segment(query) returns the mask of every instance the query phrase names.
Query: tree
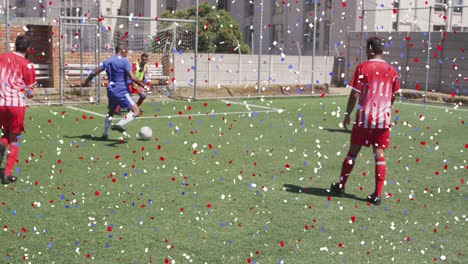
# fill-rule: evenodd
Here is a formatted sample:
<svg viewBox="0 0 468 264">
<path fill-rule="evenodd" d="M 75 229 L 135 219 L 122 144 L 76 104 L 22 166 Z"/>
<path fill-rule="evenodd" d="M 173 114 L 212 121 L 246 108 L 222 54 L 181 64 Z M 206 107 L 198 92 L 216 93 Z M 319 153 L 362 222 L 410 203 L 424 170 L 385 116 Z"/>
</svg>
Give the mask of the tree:
<svg viewBox="0 0 468 264">
<path fill-rule="evenodd" d="M 234 20 L 230 14 L 224 10 L 215 11 L 209 4 L 205 3 L 199 5 L 199 14 L 198 51 L 205 53 L 238 53 L 239 44 L 242 55 L 251 53 L 248 45 L 244 43 L 241 30 L 238 22 Z M 178 10 L 174 12 L 167 11 L 161 14 L 161 18 L 186 19 L 196 20 L 196 7 L 192 7 L 188 9 Z M 194 25 L 189 25 L 189 30 L 195 31 Z"/>
</svg>

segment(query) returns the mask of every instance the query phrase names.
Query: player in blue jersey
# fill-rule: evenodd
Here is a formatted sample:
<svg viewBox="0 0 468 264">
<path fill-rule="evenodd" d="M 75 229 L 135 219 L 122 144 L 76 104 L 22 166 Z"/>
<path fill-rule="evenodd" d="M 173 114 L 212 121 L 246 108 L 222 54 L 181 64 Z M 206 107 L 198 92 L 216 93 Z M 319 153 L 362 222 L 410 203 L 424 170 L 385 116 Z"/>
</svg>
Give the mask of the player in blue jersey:
<svg viewBox="0 0 468 264">
<path fill-rule="evenodd" d="M 102 64 L 89 74 L 85 81 L 81 85 L 85 87 L 88 86 L 93 78 L 99 75 L 102 71 L 106 71 L 108 78 L 107 92 L 108 100 L 108 113 L 105 118 L 104 132 L 101 139 L 108 139 L 108 128 L 124 133 L 125 131 L 124 126 L 132 121 L 141 114 L 141 112 L 138 106 L 134 101 L 129 93 L 127 80 L 129 79 L 146 90 L 148 90 L 144 83 L 135 76 L 132 71 L 132 66 L 126 57 L 128 53 L 127 49 L 122 46 L 117 46 L 115 49 L 116 54 L 102 63 Z M 113 116 L 117 106 L 131 110 L 115 125 L 111 125 Z"/>
</svg>

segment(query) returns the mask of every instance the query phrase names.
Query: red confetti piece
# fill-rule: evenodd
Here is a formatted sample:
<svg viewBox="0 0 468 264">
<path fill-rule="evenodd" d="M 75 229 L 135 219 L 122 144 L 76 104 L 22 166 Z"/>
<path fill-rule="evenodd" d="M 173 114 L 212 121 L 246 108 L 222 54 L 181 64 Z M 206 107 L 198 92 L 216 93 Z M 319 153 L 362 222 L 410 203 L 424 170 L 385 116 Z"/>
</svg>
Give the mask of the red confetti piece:
<svg viewBox="0 0 468 264">
<path fill-rule="evenodd" d="M 338 247 L 341 247 L 339 248 L 343 247 L 343 244 L 342 243 L 338 243 Z"/>
<path fill-rule="evenodd" d="M 346 7 L 346 2 L 344 2 L 346 1 L 342 2 L 342 7 Z"/>
<path fill-rule="evenodd" d="M 290 169 L 290 165 L 289 164 L 285 164 L 285 168 L 288 169 Z"/>
<path fill-rule="evenodd" d="M 184 212 L 184 208 L 182 206 L 179 210 L 180 212 Z"/>
<path fill-rule="evenodd" d="M 414 64 L 415 63 L 418 63 L 419 61 L 419 59 L 417 57 L 413 59 Z"/>
<path fill-rule="evenodd" d="M 284 241 L 280 241 L 279 243 L 280 247 L 284 247 L 284 243 L 285 245 Z"/>
<path fill-rule="evenodd" d="M 115 159 L 119 159 L 120 157 L 121 156 L 117 155 L 116 154 Z"/>
<path fill-rule="evenodd" d="M 468 150 L 468 144 L 465 144 L 465 148 L 467 148 Z"/>
<path fill-rule="evenodd" d="M 356 219 L 355 216 L 351 216 L 351 222 L 354 223 Z"/>
<path fill-rule="evenodd" d="M 108 232 L 112 232 L 112 227 L 110 226 L 108 226 L 107 229 Z"/>
<path fill-rule="evenodd" d="M 94 195 L 96 196 L 96 197 L 100 195 L 100 192 L 99 191 L 95 191 Z"/>
<path fill-rule="evenodd" d="M 207 204 L 206 206 L 207 208 L 211 208 L 213 206 L 211 204 Z"/>
<path fill-rule="evenodd" d="M 165 161 L 165 158 L 161 156 L 160 159 L 160 161 Z"/>
<path fill-rule="evenodd" d="M 426 142 L 425 141 L 421 141 L 420 144 L 424 146 L 425 144 L 426 146 Z"/>
</svg>

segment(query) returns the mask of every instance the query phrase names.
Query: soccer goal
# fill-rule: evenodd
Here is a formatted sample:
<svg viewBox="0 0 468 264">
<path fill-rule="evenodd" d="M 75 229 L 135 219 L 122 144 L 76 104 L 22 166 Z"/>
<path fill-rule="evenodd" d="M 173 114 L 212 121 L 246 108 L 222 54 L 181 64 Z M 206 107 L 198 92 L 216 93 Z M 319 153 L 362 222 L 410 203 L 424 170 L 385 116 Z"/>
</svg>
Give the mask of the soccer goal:
<svg viewBox="0 0 468 264">
<path fill-rule="evenodd" d="M 148 96 L 167 96 L 181 84 L 177 82 L 177 73 L 183 72 L 186 76 L 188 70 L 193 76 L 183 86 L 189 86 L 195 77 L 195 60 L 187 60 L 187 54 L 195 53 L 195 20 L 159 19 L 145 17 L 122 16 L 105 16 L 98 19 L 73 19 L 62 17 L 61 31 L 64 36 L 61 40 L 60 51 L 62 104 L 71 101 L 76 102 L 100 102 L 105 96 L 105 88 L 107 84 L 107 75 L 103 72 L 93 83 L 93 87 L 82 87 L 80 82 L 96 67 L 105 60 L 114 55 L 116 45 L 126 46 L 129 52 L 127 57 L 130 63 L 138 63 L 143 52 L 149 55 L 146 78 L 150 83 L 153 93 Z M 176 61 L 185 61 L 176 65 L 187 65 L 179 69 L 174 66 Z"/>
</svg>

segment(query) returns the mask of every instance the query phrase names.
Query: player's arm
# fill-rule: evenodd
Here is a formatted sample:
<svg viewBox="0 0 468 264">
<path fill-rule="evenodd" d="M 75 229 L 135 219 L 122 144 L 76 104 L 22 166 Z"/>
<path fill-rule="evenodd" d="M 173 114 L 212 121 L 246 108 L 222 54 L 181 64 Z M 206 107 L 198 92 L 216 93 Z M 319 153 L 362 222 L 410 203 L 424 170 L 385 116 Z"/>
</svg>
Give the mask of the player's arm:
<svg viewBox="0 0 468 264">
<path fill-rule="evenodd" d="M 26 94 L 26 97 L 30 99 L 34 97 L 34 89 L 37 87 L 37 83 L 34 83 L 34 84 L 27 86 L 25 90 Z"/>
<path fill-rule="evenodd" d="M 81 85 L 84 87 L 90 86 L 89 85 L 90 83 L 93 78 L 101 73 L 101 72 L 105 70 L 99 66 L 95 69 L 94 69 L 82 83 Z"/>
<path fill-rule="evenodd" d="M 396 75 L 395 76 L 393 79 L 393 94 L 391 100 L 391 105 L 392 107 L 395 100 L 395 98 L 401 94 L 400 86 L 400 82 L 399 77 L 400 76 Z"/>
<path fill-rule="evenodd" d="M 136 77 L 130 69 L 129 71 L 127 71 L 128 76 L 131 81 L 141 87 L 146 90 L 149 90 L 149 88 L 145 85 L 143 81 L 142 81 L 137 78 Z"/>
<path fill-rule="evenodd" d="M 25 84 L 25 86 L 24 90 L 26 94 L 26 97 L 30 99 L 34 97 L 34 89 L 37 85 L 37 83 L 35 71 L 34 67 L 32 63 L 30 63 L 25 67 L 23 67 L 23 80 Z"/>
<path fill-rule="evenodd" d="M 352 112 L 355 106 L 357 101 L 360 94 L 357 90 L 353 89 L 352 88 L 350 95 L 349 95 L 346 109 L 345 116 L 343 123 L 343 124 L 346 130 L 347 129 L 349 128 L 347 127 L 350 123 L 350 115 Z"/>
</svg>

